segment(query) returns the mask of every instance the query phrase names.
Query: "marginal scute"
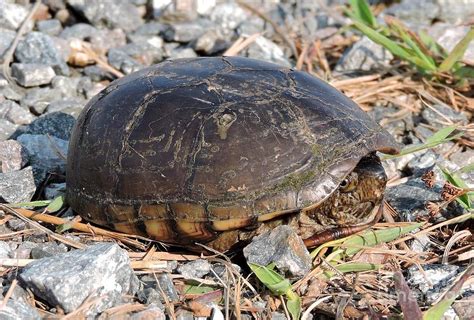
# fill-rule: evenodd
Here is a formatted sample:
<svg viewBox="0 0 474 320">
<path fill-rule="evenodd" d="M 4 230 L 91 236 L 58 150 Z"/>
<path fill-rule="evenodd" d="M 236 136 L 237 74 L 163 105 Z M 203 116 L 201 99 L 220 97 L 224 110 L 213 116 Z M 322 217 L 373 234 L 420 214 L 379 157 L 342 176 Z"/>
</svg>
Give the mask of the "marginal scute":
<svg viewBox="0 0 474 320">
<path fill-rule="evenodd" d="M 67 181 L 67 197 L 71 207 L 88 221 L 131 233 L 144 234 L 161 241 L 181 244 L 196 241 L 210 243 L 220 247 L 237 240 L 236 229 L 256 227 L 260 223 L 306 208 L 317 206 L 334 191 L 345 176 L 354 169 L 361 158 L 374 151 L 396 153 L 400 147 L 389 134 L 367 116 L 356 104 L 326 83 L 308 74 L 261 61 L 238 57 L 213 57 L 171 60 L 148 68 L 115 81 L 89 102 L 79 117 L 72 134 L 68 156 Z"/>
</svg>

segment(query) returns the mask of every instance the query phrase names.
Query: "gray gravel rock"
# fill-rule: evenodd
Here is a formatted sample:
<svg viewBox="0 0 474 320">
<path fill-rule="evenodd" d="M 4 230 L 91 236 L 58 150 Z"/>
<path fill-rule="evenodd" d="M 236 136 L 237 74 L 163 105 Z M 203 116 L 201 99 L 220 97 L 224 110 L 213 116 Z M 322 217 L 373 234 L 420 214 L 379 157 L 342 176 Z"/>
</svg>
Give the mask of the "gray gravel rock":
<svg viewBox="0 0 474 320">
<path fill-rule="evenodd" d="M 388 8 L 386 11 L 387 14 L 393 15 L 397 17 L 410 27 L 415 29 L 419 29 L 421 27 L 429 25 L 432 21 L 440 15 L 440 8 L 437 2 L 439 0 L 420 0 L 416 1 L 408 0 L 403 0 L 399 3 L 396 3 Z"/>
<path fill-rule="evenodd" d="M 166 273 L 162 273 L 157 276 L 159 285 L 161 289 L 165 293 L 167 297 L 170 302 L 177 302 L 179 301 L 179 297 L 170 275 Z"/>
<path fill-rule="evenodd" d="M 157 47 L 147 42 L 141 42 L 139 43 L 132 43 L 116 48 L 109 50 L 108 55 L 108 60 L 111 65 L 127 74 L 142 68 L 161 61 L 163 57 L 163 51 L 161 47 Z M 158 46 L 163 45 L 160 42 Z"/>
<path fill-rule="evenodd" d="M 162 297 L 158 290 L 153 288 L 143 288 L 145 289 L 139 291 L 137 294 L 138 299 L 143 303 L 148 305 L 152 304 L 158 307 L 162 310 L 164 310 L 164 306 L 161 301 Z"/>
<path fill-rule="evenodd" d="M 428 189 L 420 178 L 414 178 L 403 184 L 388 188 L 385 193 L 385 198 L 400 214 L 403 221 L 414 221 L 419 213 L 425 211 L 425 206 L 428 201 L 433 202 L 441 200 L 440 197 L 441 188 L 437 185 L 432 189 Z"/>
<path fill-rule="evenodd" d="M 16 35 L 15 31 L 10 30 L 2 28 L 0 28 L 0 57 L 7 51 Z"/>
<path fill-rule="evenodd" d="M 18 4 L 12 3 L 9 1 L 4 0 L 0 0 L 0 28 L 5 28 L 9 29 L 14 30 L 18 29 L 21 24 L 26 17 L 28 13 L 28 11 L 25 7 Z"/>
<path fill-rule="evenodd" d="M 23 98 L 24 94 L 23 92 L 20 92 L 16 89 L 9 85 L 7 85 L 0 88 L 0 92 L 6 99 L 11 100 L 18 102 L 19 101 Z"/>
<path fill-rule="evenodd" d="M 469 121 L 467 117 L 464 113 L 456 111 L 452 108 L 445 105 L 437 104 L 432 106 L 432 108 L 424 108 L 421 115 L 426 122 L 431 125 L 438 129 L 446 127 L 446 117 L 452 121 L 457 124 L 466 125 Z"/>
<path fill-rule="evenodd" d="M 285 55 L 281 47 L 276 44 L 263 36 L 258 36 L 255 40 L 245 51 L 247 57 L 257 59 L 263 60 L 275 63 L 284 66 L 291 67 L 291 64 Z"/>
<path fill-rule="evenodd" d="M 9 203 L 26 202 L 30 201 L 36 190 L 36 186 L 34 180 L 32 167 L 28 167 L 22 170 L 4 173 L 0 173 L 0 199 Z"/>
<path fill-rule="evenodd" d="M 196 52 L 191 48 L 176 46 L 175 44 L 177 43 L 167 43 L 169 44 L 165 44 L 165 48 L 166 56 L 172 59 L 189 58 L 193 58 L 198 56 Z"/>
<path fill-rule="evenodd" d="M 414 293 L 419 295 L 422 294 L 425 296 L 427 304 L 431 304 L 441 295 L 446 291 L 455 280 L 457 275 L 461 270 L 459 266 L 446 264 L 432 264 L 428 265 L 423 265 L 424 274 L 415 266 L 408 268 L 407 282 L 410 287 L 414 289 Z"/>
<path fill-rule="evenodd" d="M 164 31 L 163 35 L 165 40 L 177 42 L 182 43 L 187 43 L 196 40 L 205 33 L 207 29 L 211 27 L 209 22 L 205 20 L 198 20 L 191 22 L 184 22 L 174 23 L 168 26 L 168 29 Z"/>
<path fill-rule="evenodd" d="M 39 243 L 34 247 L 31 250 L 31 258 L 34 259 L 39 259 L 65 253 L 69 250 L 68 249 L 63 243 L 58 244 L 54 242 L 46 242 L 44 243 Z"/>
<path fill-rule="evenodd" d="M 33 87 L 42 85 L 49 84 L 55 75 L 53 68 L 49 66 L 44 64 L 28 63 L 27 64 L 21 63 L 13 63 L 12 66 L 12 75 L 21 86 L 26 87 Z"/>
<path fill-rule="evenodd" d="M 66 188 L 66 184 L 64 183 L 51 183 L 46 187 L 44 191 L 46 200 L 47 199 L 54 199 L 65 194 Z"/>
<path fill-rule="evenodd" d="M 467 34 L 469 30 L 469 26 L 456 26 L 445 23 L 436 23 L 428 29 L 428 33 L 448 52 L 451 52 L 457 43 Z M 466 51 L 464 55 L 464 59 L 474 60 L 474 43 L 471 42 Z"/>
<path fill-rule="evenodd" d="M 441 156 L 430 150 L 425 151 L 421 151 L 414 154 L 414 158 L 407 163 L 406 169 L 410 170 L 412 176 L 419 177 L 434 166 L 440 157 Z"/>
<path fill-rule="evenodd" d="M 50 19 L 46 20 L 42 20 L 37 22 L 37 27 L 40 32 L 53 36 L 56 36 L 60 34 L 63 29 L 62 26 L 61 22 L 57 19 Z"/>
<path fill-rule="evenodd" d="M 440 8 L 439 19 L 454 24 L 461 24 L 465 23 L 474 16 L 474 0 L 436 0 Z"/>
<path fill-rule="evenodd" d="M 132 320 L 148 320 L 146 319 L 155 320 L 163 320 L 167 319 L 167 318 L 162 309 L 158 306 L 154 304 L 150 304 L 145 310 L 132 314 L 129 319 Z"/>
<path fill-rule="evenodd" d="M 128 254 L 117 245 L 110 243 L 101 243 L 89 247 L 83 250 L 75 250 L 67 253 L 41 259 L 34 262 L 25 267 L 19 276 L 26 287 L 32 290 L 34 294 L 44 299 L 54 306 L 59 306 L 67 313 L 74 311 L 88 298 L 101 296 L 100 300 L 89 310 L 87 315 L 92 317 L 98 313 L 117 304 L 123 295 L 134 295 L 138 286 L 138 280 L 131 269 Z"/>
<path fill-rule="evenodd" d="M 97 82 L 105 80 L 112 80 L 115 78 L 112 74 L 101 68 L 95 65 L 90 65 L 92 66 L 86 66 L 83 71 L 85 72 L 83 73 L 93 81 Z"/>
<path fill-rule="evenodd" d="M 9 299 L 6 306 L 2 307 L 0 310 L 0 319 L 5 320 L 16 320 L 20 319 L 27 320 L 38 320 L 42 319 L 36 308 L 32 306 L 22 299 L 23 300 L 17 300 Z"/>
<path fill-rule="evenodd" d="M 20 170 L 26 165 L 28 158 L 27 152 L 22 146 L 21 144 L 16 141 L 12 140 L 8 140 L 6 141 L 0 141 L 0 172 L 3 173 L 11 172 Z"/>
<path fill-rule="evenodd" d="M 0 241 L 0 258 L 8 258 L 10 257 L 11 249 L 8 243 L 4 241 Z"/>
<path fill-rule="evenodd" d="M 85 99 L 77 98 L 69 98 L 71 99 L 64 98 L 64 99 L 53 101 L 48 105 L 45 111 L 47 113 L 60 112 L 68 114 L 76 118 L 82 110 L 86 103 Z"/>
<path fill-rule="evenodd" d="M 22 125 L 28 124 L 32 122 L 36 117 L 32 114 L 26 109 L 21 107 L 13 101 L 9 100 L 4 100 L 6 101 L 0 102 L 0 118 L 6 119 L 15 124 Z"/>
<path fill-rule="evenodd" d="M 271 320 L 287 320 L 287 317 L 285 316 L 286 315 L 280 312 L 276 312 L 276 311 L 271 313 Z"/>
<path fill-rule="evenodd" d="M 22 241 L 15 250 L 13 250 L 10 254 L 10 258 L 17 259 L 29 259 L 31 256 L 31 250 L 36 247 L 38 246 L 38 244 L 30 241 Z"/>
<path fill-rule="evenodd" d="M 248 19 L 249 19 L 249 15 L 241 6 L 234 2 L 230 2 L 228 3 L 223 3 L 219 4 L 213 8 L 210 14 L 210 19 L 217 25 L 224 30 L 233 31 L 243 22 Z"/>
<path fill-rule="evenodd" d="M 69 140 L 73 126 L 74 126 L 75 120 L 71 115 L 61 112 L 53 112 L 39 117 L 27 126 L 20 134 L 27 133 L 25 134 L 40 135 L 48 135 L 64 140 Z"/>
<path fill-rule="evenodd" d="M 138 10 L 133 4 L 126 0 L 66 0 L 67 4 L 71 6 L 74 10 L 84 17 L 92 24 L 96 26 L 112 28 L 120 28 L 126 31 L 133 31 L 143 23 Z"/>
<path fill-rule="evenodd" d="M 5 119 L 0 118 L 0 141 L 8 139 L 12 136 L 17 129 L 18 127 L 19 126 Z"/>
<path fill-rule="evenodd" d="M 186 278 L 201 278 L 208 274 L 210 271 L 211 267 L 210 263 L 206 260 L 201 259 L 197 259 L 197 260 L 192 261 L 182 265 L 178 267 L 178 272 L 184 276 Z"/>
<path fill-rule="evenodd" d="M 212 29 L 207 31 L 202 35 L 198 38 L 194 46 L 194 49 L 199 52 L 203 52 L 206 55 L 212 55 L 220 51 L 227 49 L 230 45 L 226 38 L 220 31 L 221 30 Z"/>
<path fill-rule="evenodd" d="M 21 104 L 23 108 L 29 109 L 36 114 L 43 114 L 49 104 L 53 101 L 61 98 L 61 94 L 56 90 L 54 90 L 48 87 L 37 87 L 28 89 L 25 97 L 21 100 Z"/>
<path fill-rule="evenodd" d="M 252 263 L 264 266 L 274 262 L 277 268 L 283 272 L 288 273 L 296 277 L 302 277 L 310 271 L 311 267 L 311 258 L 301 238 L 297 235 L 293 229 L 288 226 L 285 225 L 277 227 L 270 231 L 253 238 L 252 242 L 243 249 L 244 255 L 248 263 Z"/>
<path fill-rule="evenodd" d="M 54 136 L 42 135 L 22 134 L 17 139 L 27 151 L 29 155 L 29 161 L 34 170 L 35 182 L 40 183 L 45 178 L 48 173 L 52 173 L 65 174 L 66 166 L 66 161 L 68 145 L 68 141 L 60 139 Z"/>
<path fill-rule="evenodd" d="M 342 72 L 359 70 L 366 71 L 387 67 L 394 56 L 388 51 L 368 38 L 364 36 L 345 52 L 337 64 L 335 70 Z"/>
<path fill-rule="evenodd" d="M 175 311 L 176 319 L 177 320 L 193 320 L 195 319 L 192 312 L 189 311 L 181 308 L 180 308 Z"/>
<path fill-rule="evenodd" d="M 64 75 L 69 75 L 69 68 L 66 63 L 66 57 L 64 57 L 64 50 L 58 46 L 58 42 L 54 41 L 52 37 L 46 34 L 39 32 L 29 32 L 23 40 L 20 41 L 15 51 L 15 57 L 19 62 L 26 63 L 36 63 L 50 65 L 54 69 L 56 73 Z"/>
</svg>

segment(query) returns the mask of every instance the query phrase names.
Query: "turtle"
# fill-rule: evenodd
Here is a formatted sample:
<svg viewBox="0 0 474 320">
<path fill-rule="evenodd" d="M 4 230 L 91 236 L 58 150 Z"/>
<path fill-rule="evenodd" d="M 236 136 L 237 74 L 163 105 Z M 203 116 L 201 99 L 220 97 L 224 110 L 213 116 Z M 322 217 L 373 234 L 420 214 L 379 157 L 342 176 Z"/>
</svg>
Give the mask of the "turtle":
<svg viewBox="0 0 474 320">
<path fill-rule="evenodd" d="M 116 80 L 90 100 L 79 115 L 71 136 L 67 161 L 67 200 L 72 209 L 87 221 L 125 233 L 145 236 L 154 240 L 187 248 L 203 248 L 199 244 L 222 251 L 234 248 L 237 244 L 284 222 L 294 228 L 308 247 L 362 230 L 378 220 L 387 178 L 377 152 L 396 154 L 401 148 L 391 135 L 366 114 L 358 105 L 332 86 L 310 74 L 264 61 L 241 57 L 200 57 L 164 61 Z"/>
</svg>

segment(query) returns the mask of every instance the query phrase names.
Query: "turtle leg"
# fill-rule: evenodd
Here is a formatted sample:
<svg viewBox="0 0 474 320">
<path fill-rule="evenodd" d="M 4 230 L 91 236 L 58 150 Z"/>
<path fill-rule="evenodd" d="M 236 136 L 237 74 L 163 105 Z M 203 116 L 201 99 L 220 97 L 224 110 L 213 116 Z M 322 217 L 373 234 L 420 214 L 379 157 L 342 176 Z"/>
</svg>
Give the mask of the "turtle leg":
<svg viewBox="0 0 474 320">
<path fill-rule="evenodd" d="M 348 226 L 336 228 L 331 229 L 316 233 L 310 237 L 303 240 L 306 247 L 310 248 L 324 243 L 330 241 L 338 239 L 349 236 L 358 232 L 362 231 L 375 224 L 379 220 L 382 215 L 383 211 L 383 200 L 380 205 L 376 208 L 377 212 L 374 218 L 371 222 L 362 225 L 352 226 Z"/>
</svg>

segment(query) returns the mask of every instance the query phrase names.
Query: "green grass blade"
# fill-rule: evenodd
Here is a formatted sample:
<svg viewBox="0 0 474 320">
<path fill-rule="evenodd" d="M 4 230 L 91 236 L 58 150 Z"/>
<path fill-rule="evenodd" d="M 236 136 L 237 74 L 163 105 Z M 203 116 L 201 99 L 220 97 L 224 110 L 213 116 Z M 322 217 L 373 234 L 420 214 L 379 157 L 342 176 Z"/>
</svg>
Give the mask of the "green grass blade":
<svg viewBox="0 0 474 320">
<path fill-rule="evenodd" d="M 468 47 L 470 42 L 474 39 L 474 27 L 471 27 L 469 31 L 457 44 L 447 57 L 441 64 L 438 69 L 439 72 L 446 72 L 452 69 L 456 62 L 460 61 L 463 58 L 464 54 Z"/>
<path fill-rule="evenodd" d="M 65 200 L 65 196 L 62 195 L 57 197 L 47 206 L 46 210 L 47 212 L 52 213 L 59 211 L 64 205 Z"/>
<path fill-rule="evenodd" d="M 311 257 L 314 258 L 323 248 L 332 247 L 338 248 L 343 246 L 347 248 L 342 249 L 341 253 L 334 255 L 332 261 L 337 260 L 341 260 L 343 256 L 347 256 L 352 255 L 361 250 L 362 249 L 354 247 L 366 246 L 367 247 L 376 245 L 380 243 L 393 241 L 399 237 L 420 227 L 424 223 L 413 223 L 400 227 L 396 227 L 372 231 L 374 230 L 369 230 L 359 235 L 354 235 L 341 239 L 328 242 L 319 246 L 311 252 Z M 348 248 L 351 244 L 353 248 Z"/>
<path fill-rule="evenodd" d="M 408 154 L 423 150 L 432 148 L 443 143 L 456 139 L 462 136 L 463 134 L 462 132 L 452 135 L 452 134 L 457 127 L 455 126 L 449 126 L 444 128 L 443 128 L 438 131 L 428 138 L 425 143 L 406 147 L 406 148 L 402 149 L 400 153 L 395 155 L 385 155 L 381 156 L 381 160 L 386 160 L 404 156 Z"/>
<path fill-rule="evenodd" d="M 42 207 L 47 206 L 53 201 L 49 200 L 43 200 L 39 201 L 23 202 L 16 203 L 13 203 L 9 204 L 9 206 L 14 208 L 31 207 Z"/>
<path fill-rule="evenodd" d="M 424 223 L 414 223 L 407 226 L 399 227 L 388 228 L 374 231 L 372 230 L 368 231 L 361 235 L 354 235 L 347 238 L 340 246 L 345 248 L 343 252 L 338 256 L 334 256 L 334 260 L 341 260 L 345 256 L 351 256 L 360 251 L 361 250 L 360 246 L 367 247 L 372 247 L 381 243 L 384 243 L 392 241 L 403 235 L 412 231 L 420 227 Z"/>
<path fill-rule="evenodd" d="M 251 269 L 255 274 L 260 281 L 273 293 L 277 295 L 285 295 L 287 299 L 287 308 L 291 315 L 293 320 L 299 320 L 301 312 L 301 299 L 292 289 L 290 281 L 286 279 L 282 276 L 276 272 L 267 267 L 255 264 L 249 263 L 248 264 Z"/>
<path fill-rule="evenodd" d="M 373 41 L 389 50 L 391 53 L 405 60 L 414 64 L 420 68 L 424 70 L 431 70 L 432 66 L 421 59 L 413 55 L 413 53 L 409 51 L 387 37 L 381 34 L 362 23 L 357 21 L 353 21 L 355 27 L 358 29 Z"/>
<path fill-rule="evenodd" d="M 448 181 L 453 185 L 459 188 L 463 189 L 467 189 L 468 187 L 467 185 L 461 177 L 456 173 L 451 173 L 446 169 L 442 167 L 440 167 L 447 181 Z M 457 200 L 464 208 L 468 209 L 472 209 L 471 204 L 470 197 L 467 193 L 463 195 L 458 197 Z"/>
<path fill-rule="evenodd" d="M 341 273 L 357 272 L 361 272 L 375 270 L 379 270 L 382 266 L 383 265 L 369 263 L 351 262 L 347 263 L 345 263 L 332 266 Z M 334 271 L 328 270 L 324 272 L 324 275 L 329 279 L 336 274 Z"/>
<path fill-rule="evenodd" d="M 364 23 L 369 26 L 373 28 L 377 28 L 377 24 L 376 19 L 371 10 L 369 5 L 366 0 L 349 0 L 349 3 L 351 7 L 352 11 L 354 15 L 358 21 Z"/>
</svg>

